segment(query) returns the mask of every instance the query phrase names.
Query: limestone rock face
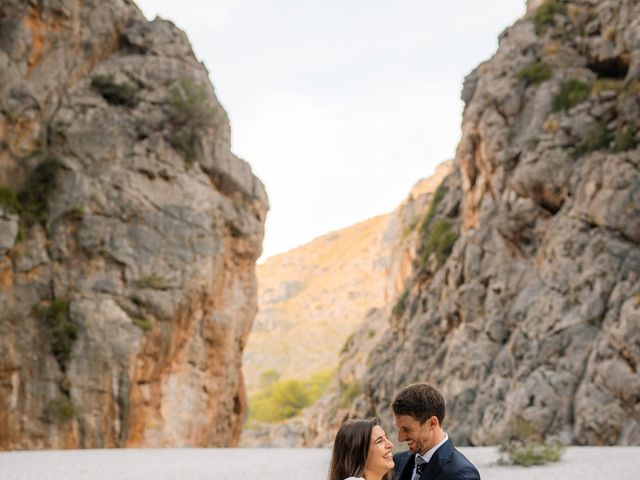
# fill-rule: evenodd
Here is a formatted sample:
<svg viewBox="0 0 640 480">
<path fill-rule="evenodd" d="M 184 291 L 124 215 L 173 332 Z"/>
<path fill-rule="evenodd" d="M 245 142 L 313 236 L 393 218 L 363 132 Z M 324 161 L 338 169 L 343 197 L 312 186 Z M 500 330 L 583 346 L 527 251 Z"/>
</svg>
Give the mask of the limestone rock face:
<svg viewBox="0 0 640 480">
<path fill-rule="evenodd" d="M 531 2 L 528 14 L 501 34 L 498 52 L 465 80 L 462 134 L 454 162 L 454 172 L 444 183 L 445 195 L 434 205 L 418 247 L 406 295 L 395 301 L 403 305 L 388 316 L 386 332 L 368 356 L 366 372 L 359 378 L 361 393 L 352 400 L 348 416 L 378 415 L 386 426 L 393 425 L 390 403 L 399 389 L 414 381 L 430 381 L 441 388 L 449 404 L 444 428 L 458 444 L 492 445 L 526 431 L 545 439 L 583 445 L 640 445 L 640 151 L 637 127 L 640 123 L 640 1 L 577 1 Z M 325 416 L 317 432 L 331 431 L 345 416 Z M 357 354 L 357 343 L 344 353 L 345 360 Z"/>
<path fill-rule="evenodd" d="M 260 256 L 264 221 L 268 206 L 265 189 L 246 163 L 231 153 L 228 118 L 216 98 L 204 66 L 196 60 L 186 35 L 165 19 L 148 22 L 132 1 L 8 1 L 0 6 L 0 330 L 0 449 L 198 446 L 231 446 L 238 442 L 245 405 L 244 387 L 240 368 L 242 351 L 256 311 L 255 259 Z"/>
</svg>

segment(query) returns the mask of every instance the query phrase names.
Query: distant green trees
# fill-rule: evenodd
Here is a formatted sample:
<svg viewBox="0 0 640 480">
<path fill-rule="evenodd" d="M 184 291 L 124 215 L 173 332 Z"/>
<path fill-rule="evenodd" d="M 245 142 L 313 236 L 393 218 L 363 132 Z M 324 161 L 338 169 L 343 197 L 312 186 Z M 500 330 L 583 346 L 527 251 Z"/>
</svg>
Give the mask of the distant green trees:
<svg viewBox="0 0 640 480">
<path fill-rule="evenodd" d="M 284 380 L 278 380 L 279 374 L 274 370 L 269 370 L 261 375 L 262 390 L 249 399 L 249 421 L 253 420 L 270 423 L 284 420 L 298 415 L 305 407 L 310 405 L 318 399 L 328 386 L 333 374 L 333 370 L 324 370 L 313 375 L 309 379 L 302 381 L 294 379 Z"/>
</svg>

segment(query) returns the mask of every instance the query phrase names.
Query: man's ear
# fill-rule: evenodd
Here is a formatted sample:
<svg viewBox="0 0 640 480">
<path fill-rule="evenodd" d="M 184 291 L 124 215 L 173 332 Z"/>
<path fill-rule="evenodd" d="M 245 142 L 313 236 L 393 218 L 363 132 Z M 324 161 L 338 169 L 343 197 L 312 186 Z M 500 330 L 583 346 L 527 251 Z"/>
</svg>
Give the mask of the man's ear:
<svg viewBox="0 0 640 480">
<path fill-rule="evenodd" d="M 435 416 L 431 416 L 427 421 L 429 425 L 430 428 L 435 428 L 439 426 L 439 422 L 437 417 Z"/>
</svg>

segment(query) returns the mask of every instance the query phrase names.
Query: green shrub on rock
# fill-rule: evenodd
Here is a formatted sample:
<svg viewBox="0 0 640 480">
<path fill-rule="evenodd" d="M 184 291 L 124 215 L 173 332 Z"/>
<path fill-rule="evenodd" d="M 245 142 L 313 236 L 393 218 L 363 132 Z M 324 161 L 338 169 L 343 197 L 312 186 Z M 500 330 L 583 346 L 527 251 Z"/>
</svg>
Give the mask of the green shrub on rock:
<svg viewBox="0 0 640 480">
<path fill-rule="evenodd" d="M 10 188 L 0 186 L 0 204 L 13 213 L 17 213 L 20 217 L 19 231 L 17 239 L 18 243 L 24 239 L 26 230 L 36 224 L 46 225 L 48 218 L 48 198 L 55 189 L 58 172 L 61 168 L 61 164 L 58 159 L 52 156 L 47 156 L 32 172 L 22 189 L 17 192 Z"/>
<path fill-rule="evenodd" d="M 154 325 L 154 321 L 148 318 L 137 318 L 137 317 L 132 319 L 133 324 L 142 330 L 146 332 L 148 332 L 152 330 Z"/>
<path fill-rule="evenodd" d="M 196 127 L 214 125 L 218 117 L 218 113 L 208 97 L 207 91 L 205 86 L 197 83 L 194 79 L 188 78 L 182 78 L 170 87 L 169 91 L 170 95 L 169 99 L 170 105 L 170 120 L 177 126 L 181 126 L 190 125 Z"/>
<path fill-rule="evenodd" d="M 351 346 L 355 337 L 355 331 L 348 336 L 343 345 L 340 351 L 340 355 L 342 355 L 346 353 Z"/>
<path fill-rule="evenodd" d="M 54 420 L 60 423 L 65 423 L 71 420 L 76 414 L 75 408 L 70 399 L 67 395 L 60 395 L 59 397 L 51 401 L 47 404 L 46 411 L 47 416 L 52 420 Z"/>
<path fill-rule="evenodd" d="M 601 150 L 611 151 L 618 153 L 636 148 L 640 141 L 636 138 L 637 130 L 634 123 L 628 124 L 619 129 L 613 134 L 608 129 L 604 122 L 597 122 L 590 130 L 584 140 L 578 144 L 574 150 L 574 156 L 577 157 L 594 151 Z"/>
<path fill-rule="evenodd" d="M 439 220 L 432 225 L 430 229 L 424 244 L 421 256 L 421 263 L 425 265 L 431 254 L 435 254 L 439 265 L 442 265 L 450 253 L 457 238 L 457 234 L 452 224 L 445 220 Z"/>
<path fill-rule="evenodd" d="M 627 124 L 616 132 L 613 142 L 614 143 L 613 150 L 618 153 L 621 152 L 634 149 L 640 142 L 636 139 L 637 132 L 637 128 L 635 124 Z"/>
<path fill-rule="evenodd" d="M 557 14 L 566 14 L 566 9 L 560 0 L 547 0 L 534 12 L 533 21 L 536 34 L 540 35 L 544 32 L 547 26 L 554 24 L 554 16 Z"/>
<path fill-rule="evenodd" d="M 392 309 L 392 315 L 397 318 L 401 317 L 406 309 L 409 295 L 409 289 L 405 288 L 402 293 L 398 298 Z"/>
<path fill-rule="evenodd" d="M 559 92 L 555 97 L 553 101 L 553 110 L 556 111 L 566 110 L 584 101 L 589 97 L 591 89 L 586 83 L 575 79 L 571 79 L 562 84 Z"/>
<path fill-rule="evenodd" d="M 199 144 L 200 130 L 209 127 L 218 127 L 223 123 L 224 111 L 213 104 L 208 95 L 205 86 L 190 78 L 182 78 L 169 88 L 169 118 L 171 125 L 169 140 L 174 147 L 184 153 L 187 167 L 190 167 L 197 158 L 199 153 Z"/>
<path fill-rule="evenodd" d="M 149 289 L 162 290 L 166 288 L 166 284 L 165 280 L 161 277 L 157 275 L 151 275 L 149 276 L 145 276 L 138 279 L 134 282 L 135 287 L 142 289 Z"/>
<path fill-rule="evenodd" d="M 17 198 L 16 192 L 10 188 L 0 186 L 0 205 L 4 206 L 9 209 L 12 213 L 19 213 L 19 206 Z"/>
<path fill-rule="evenodd" d="M 68 363 L 71 358 L 73 344 L 77 338 L 77 328 L 75 324 L 71 322 L 69 310 L 69 301 L 61 299 L 55 299 L 45 308 L 40 310 L 41 316 L 50 330 L 51 334 L 51 342 L 52 352 L 59 364 L 64 372 Z"/>
<path fill-rule="evenodd" d="M 48 201 L 49 197 L 54 190 L 57 174 L 61 168 L 61 164 L 57 158 L 48 155 L 33 171 L 23 189 L 17 195 L 17 199 L 19 212 L 23 222 L 28 226 L 38 223 L 45 224 L 48 219 Z"/>
<path fill-rule="evenodd" d="M 448 190 L 443 181 L 436 190 L 430 203 L 429 209 L 425 217 L 420 226 L 420 230 L 423 234 L 426 233 L 430 223 L 434 217 L 438 207 Z"/>
<path fill-rule="evenodd" d="M 542 62 L 538 61 L 529 65 L 518 72 L 517 77 L 519 80 L 523 80 L 532 85 L 537 85 L 545 81 L 550 79 L 552 75 L 552 70 L 549 66 Z"/>
<path fill-rule="evenodd" d="M 608 130 L 606 125 L 602 122 L 598 122 L 591 128 L 586 137 L 574 150 L 574 155 L 579 156 L 598 150 L 604 150 L 608 148 L 613 136 Z"/>
</svg>

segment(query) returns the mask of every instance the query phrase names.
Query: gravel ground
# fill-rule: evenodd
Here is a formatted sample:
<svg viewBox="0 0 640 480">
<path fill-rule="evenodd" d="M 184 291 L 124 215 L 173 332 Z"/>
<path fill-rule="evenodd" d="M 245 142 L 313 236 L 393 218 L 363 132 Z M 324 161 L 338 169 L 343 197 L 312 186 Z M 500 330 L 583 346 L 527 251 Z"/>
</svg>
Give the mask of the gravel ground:
<svg viewBox="0 0 640 480">
<path fill-rule="evenodd" d="M 177 480 L 223 480 L 236 479 L 285 480 L 325 480 L 330 454 L 326 449 L 130 449 L 126 450 L 89 450 L 0 452 L 0 480 Z M 561 462 L 537 467 L 499 466 L 497 449 L 490 447 L 460 449 L 478 468 L 483 480 L 603 480 L 640 480 L 640 447 L 571 447 L 566 450 Z"/>
<path fill-rule="evenodd" d="M 573 447 L 567 448 L 560 462 L 536 467 L 502 466 L 497 464 L 499 456 L 496 448 L 490 447 L 463 448 L 459 450 L 476 465 L 479 470 L 483 480 L 601 480 L 605 478 L 609 480 L 640 480 L 640 447 Z"/>
</svg>

